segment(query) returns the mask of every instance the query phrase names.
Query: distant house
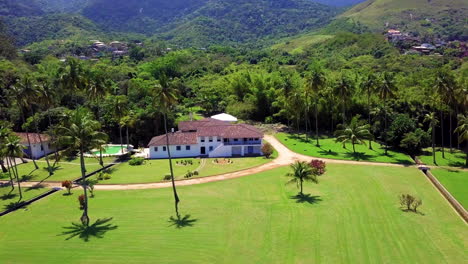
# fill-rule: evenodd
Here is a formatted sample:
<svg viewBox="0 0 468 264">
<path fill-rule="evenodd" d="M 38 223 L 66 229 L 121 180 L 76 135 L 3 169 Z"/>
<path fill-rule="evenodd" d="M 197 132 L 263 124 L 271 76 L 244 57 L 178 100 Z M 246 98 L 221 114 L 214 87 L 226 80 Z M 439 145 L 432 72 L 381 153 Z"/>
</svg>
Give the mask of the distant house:
<svg viewBox="0 0 468 264">
<path fill-rule="evenodd" d="M 413 46 L 412 49 L 422 53 L 427 54 L 432 52 L 437 49 L 436 48 L 434 45 L 426 43 L 425 43 L 418 46 Z"/>
<path fill-rule="evenodd" d="M 251 125 L 243 124 L 235 124 L 210 118 L 206 118 L 198 121 L 184 121 L 179 123 L 179 131 L 169 133 L 169 149 L 172 157 L 180 158 L 187 157 L 226 157 L 257 156 L 262 155 L 261 148 L 264 134 Z M 148 144 L 149 150 L 149 158 L 154 159 L 168 158 L 168 153 L 166 145 L 166 135 L 161 135 L 153 138 Z"/>
<path fill-rule="evenodd" d="M 212 119 L 214 119 L 227 122 L 237 122 L 238 120 L 237 118 L 231 115 L 224 113 L 220 113 L 222 114 L 219 114 L 211 116 Z"/>
<path fill-rule="evenodd" d="M 28 137 L 26 133 L 14 132 L 20 139 L 20 143 L 26 147 L 23 152 L 27 158 L 33 158 L 37 159 L 49 154 L 53 152 L 54 148 L 51 145 L 49 136 L 45 134 L 29 133 L 29 140 L 28 142 Z M 40 144 L 41 140 L 43 144 Z M 40 139 L 39 137 L 40 134 Z"/>
</svg>

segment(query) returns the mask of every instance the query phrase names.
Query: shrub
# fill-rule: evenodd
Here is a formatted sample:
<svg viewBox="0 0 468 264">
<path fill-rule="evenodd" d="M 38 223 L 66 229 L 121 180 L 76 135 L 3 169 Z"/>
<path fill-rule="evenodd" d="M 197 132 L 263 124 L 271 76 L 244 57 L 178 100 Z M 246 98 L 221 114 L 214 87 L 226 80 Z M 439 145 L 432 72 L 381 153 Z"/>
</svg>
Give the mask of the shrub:
<svg viewBox="0 0 468 264">
<path fill-rule="evenodd" d="M 417 212 L 417 208 L 422 205 L 422 200 L 415 197 L 409 194 L 401 194 L 399 197 L 401 206 L 406 208 L 407 211 L 412 211 Z"/>
<path fill-rule="evenodd" d="M 166 176 L 165 174 L 163 180 L 168 181 L 166 180 L 171 180 L 171 175 L 170 174 L 166 174 Z"/>
<path fill-rule="evenodd" d="M 85 195 L 83 194 L 79 196 L 78 199 L 80 206 L 80 210 L 83 210 L 85 205 Z"/>
<path fill-rule="evenodd" d="M 71 181 L 67 180 L 66 181 L 62 181 L 61 186 L 67 189 L 69 195 L 70 193 L 71 195 L 71 190 L 73 186 L 73 183 Z"/>
<path fill-rule="evenodd" d="M 261 150 L 263 154 L 264 154 L 266 158 L 271 158 L 269 157 L 273 154 L 274 150 L 273 146 L 270 143 L 266 142 L 265 142 L 262 147 Z"/>
<path fill-rule="evenodd" d="M 7 173 L 0 172 L 0 179 L 5 179 L 9 177 L 9 173 L 5 172 Z"/>
<path fill-rule="evenodd" d="M 98 180 L 106 180 L 111 179 L 111 175 L 108 173 L 104 171 L 103 171 L 101 172 L 100 172 L 98 176 Z"/>
<path fill-rule="evenodd" d="M 189 171 L 188 171 L 184 177 L 185 178 L 190 178 L 195 174 L 193 172 Z"/>
<path fill-rule="evenodd" d="M 313 169 L 313 173 L 318 176 L 323 175 L 326 171 L 326 163 L 324 161 L 318 160 L 312 160 L 309 164 L 312 169 Z"/>
<path fill-rule="evenodd" d="M 194 170 L 193 175 L 198 176 L 199 174 L 199 172 L 198 171 L 195 171 Z"/>
<path fill-rule="evenodd" d="M 136 157 L 132 158 L 129 162 L 129 165 L 134 166 L 139 166 L 143 164 L 144 164 L 145 160 L 144 158 L 140 157 Z"/>
</svg>

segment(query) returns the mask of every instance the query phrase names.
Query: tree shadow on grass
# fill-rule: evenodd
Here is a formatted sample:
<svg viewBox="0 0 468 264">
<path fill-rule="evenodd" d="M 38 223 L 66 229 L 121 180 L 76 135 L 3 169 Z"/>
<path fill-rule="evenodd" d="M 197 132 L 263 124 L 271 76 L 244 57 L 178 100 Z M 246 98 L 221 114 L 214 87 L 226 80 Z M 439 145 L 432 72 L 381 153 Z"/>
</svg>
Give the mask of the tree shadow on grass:
<svg viewBox="0 0 468 264">
<path fill-rule="evenodd" d="M 415 211 L 411 209 L 401 208 L 400 209 L 401 211 L 409 213 L 413 213 L 418 214 L 424 216 L 426 215 L 422 212 L 420 211 Z"/>
<path fill-rule="evenodd" d="M 96 238 L 103 238 L 105 234 L 109 231 L 114 230 L 119 227 L 109 222 L 114 218 L 106 218 L 104 219 L 98 219 L 94 224 L 87 226 L 80 223 L 72 223 L 72 226 L 63 227 L 64 231 L 58 235 L 63 236 L 69 236 L 64 240 L 69 240 L 77 236 L 84 241 L 87 242 L 93 237 Z"/>
<path fill-rule="evenodd" d="M 412 162 L 408 160 L 398 159 L 396 159 L 396 163 L 399 164 L 401 164 L 407 166 L 414 165 L 414 162 Z"/>
<path fill-rule="evenodd" d="M 303 194 L 299 193 L 299 194 L 291 196 L 290 197 L 291 199 L 296 200 L 296 203 L 303 203 L 314 204 L 322 201 L 323 200 L 319 197 L 321 196 L 311 196 L 311 194 Z"/>
<path fill-rule="evenodd" d="M 37 190 L 41 189 L 46 188 L 46 186 L 42 184 L 38 183 L 40 184 L 36 184 L 33 186 L 26 188 L 26 192 L 33 191 L 33 190 Z"/>
<path fill-rule="evenodd" d="M 4 207 L 4 210 L 11 210 L 16 209 L 21 207 L 25 207 L 24 204 L 26 202 L 22 201 L 18 201 L 16 202 L 12 202 L 8 204 L 7 203 Z"/>
<path fill-rule="evenodd" d="M 321 150 L 317 152 L 321 155 L 324 156 L 336 156 L 340 155 L 336 152 L 329 150 L 327 150 L 320 148 Z"/>
<path fill-rule="evenodd" d="M 18 194 L 14 193 L 10 193 L 12 192 L 5 194 L 1 196 L 0 197 L 1 200 L 9 200 L 14 198 L 18 196 Z"/>
<path fill-rule="evenodd" d="M 194 223 L 198 221 L 198 219 L 191 219 L 191 216 L 187 214 L 183 217 L 178 216 L 176 217 L 171 216 L 168 221 L 170 223 L 172 223 L 168 226 L 173 226 L 178 229 L 181 229 L 187 227 L 191 227 L 195 224 Z"/>
<path fill-rule="evenodd" d="M 357 153 L 352 152 L 348 152 L 344 154 L 345 156 L 346 157 L 354 160 L 361 161 L 359 160 L 368 161 L 376 157 L 373 155 L 369 155 L 365 153 L 361 152 L 355 152 Z"/>
</svg>

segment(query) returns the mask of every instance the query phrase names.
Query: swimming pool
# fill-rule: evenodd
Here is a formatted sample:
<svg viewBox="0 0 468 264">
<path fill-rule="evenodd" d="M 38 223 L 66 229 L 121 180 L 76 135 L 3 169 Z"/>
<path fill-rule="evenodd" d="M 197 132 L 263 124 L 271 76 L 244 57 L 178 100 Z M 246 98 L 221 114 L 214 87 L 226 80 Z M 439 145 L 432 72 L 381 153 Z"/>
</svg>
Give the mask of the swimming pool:
<svg viewBox="0 0 468 264">
<path fill-rule="evenodd" d="M 121 146 L 106 146 L 102 154 L 105 155 L 114 155 L 121 154 Z M 96 155 L 100 155 L 100 151 L 94 151 L 93 154 Z M 123 152 L 126 152 L 126 146 L 123 147 Z"/>
</svg>

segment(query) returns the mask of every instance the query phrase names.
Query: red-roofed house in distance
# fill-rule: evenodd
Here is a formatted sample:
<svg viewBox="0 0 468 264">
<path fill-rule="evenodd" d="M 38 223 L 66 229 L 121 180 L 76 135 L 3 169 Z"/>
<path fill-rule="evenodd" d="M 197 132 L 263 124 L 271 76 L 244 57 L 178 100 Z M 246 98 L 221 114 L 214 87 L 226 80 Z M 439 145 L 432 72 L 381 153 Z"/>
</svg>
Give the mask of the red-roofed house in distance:
<svg viewBox="0 0 468 264">
<path fill-rule="evenodd" d="M 55 151 L 51 145 L 49 136 L 45 134 L 30 133 L 27 135 L 26 133 L 14 132 L 20 139 L 20 143 L 26 147 L 23 151 L 26 158 L 31 158 L 38 159 Z M 29 135 L 29 141 L 27 140 Z M 42 139 L 42 144 L 40 143 Z"/>
<path fill-rule="evenodd" d="M 259 156 L 264 154 L 261 151 L 263 138 L 264 134 L 253 126 L 245 124 L 235 124 L 210 118 L 206 118 L 198 121 L 184 121 L 179 123 L 179 131 L 168 133 L 171 157 L 179 158 L 190 157 L 208 157 L 212 158 L 219 157 L 228 157 Z M 157 159 L 168 158 L 168 153 L 166 145 L 166 135 L 161 135 L 153 138 L 148 145 L 149 149 L 149 159 Z"/>
</svg>

